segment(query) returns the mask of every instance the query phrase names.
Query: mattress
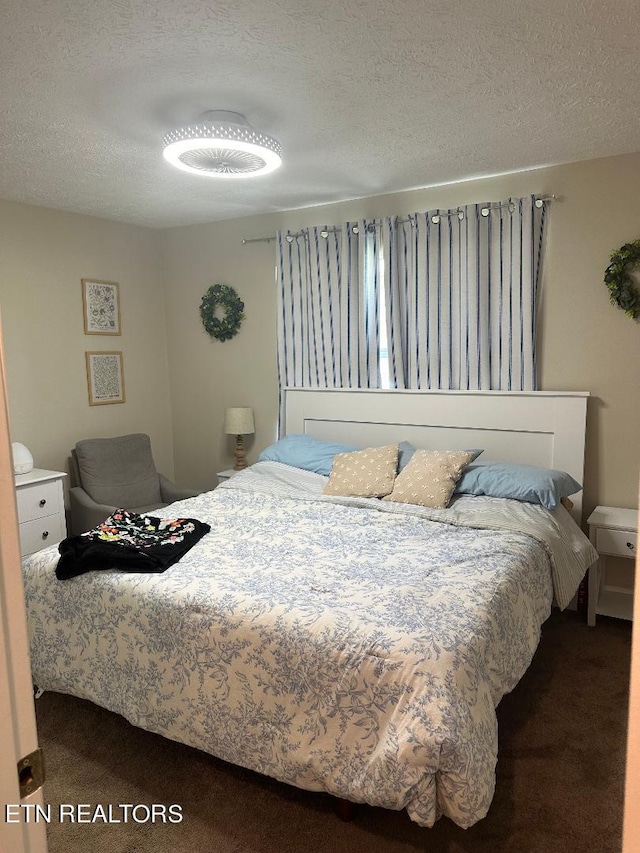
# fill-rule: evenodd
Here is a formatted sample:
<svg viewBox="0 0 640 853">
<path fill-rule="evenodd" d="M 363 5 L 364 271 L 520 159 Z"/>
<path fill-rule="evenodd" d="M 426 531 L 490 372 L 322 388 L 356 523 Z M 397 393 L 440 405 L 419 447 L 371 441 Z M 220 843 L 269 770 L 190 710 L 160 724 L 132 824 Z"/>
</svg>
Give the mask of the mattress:
<svg viewBox="0 0 640 853">
<path fill-rule="evenodd" d="M 530 664 L 553 601 L 564 607 L 597 554 L 566 512 L 496 498 L 459 497 L 448 510 L 431 510 L 376 500 L 323 496 L 326 478 L 273 462 L 260 462 L 211 491 L 159 510 L 164 518 L 191 517 L 210 524 L 212 530 L 178 562 L 161 574 L 95 570 L 64 582 L 56 579 L 57 548 L 50 547 L 26 559 L 23 564 L 33 678 L 38 687 L 89 699 L 141 727 L 296 786 L 391 809 L 404 809 L 419 825 L 430 826 L 442 815 L 467 828 L 487 814 L 494 792 L 498 742 L 495 708 L 504 694 L 513 689 Z"/>
</svg>

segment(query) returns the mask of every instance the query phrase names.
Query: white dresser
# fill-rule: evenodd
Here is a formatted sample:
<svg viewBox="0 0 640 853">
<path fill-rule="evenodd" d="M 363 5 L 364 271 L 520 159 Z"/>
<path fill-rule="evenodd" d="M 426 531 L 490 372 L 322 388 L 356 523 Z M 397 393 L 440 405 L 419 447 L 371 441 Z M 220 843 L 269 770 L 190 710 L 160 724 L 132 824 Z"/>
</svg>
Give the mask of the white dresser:
<svg viewBox="0 0 640 853">
<path fill-rule="evenodd" d="M 34 468 L 31 472 L 15 476 L 18 516 L 22 556 L 27 556 L 49 545 L 58 543 L 67 536 L 62 483 L 67 473 Z"/>
</svg>

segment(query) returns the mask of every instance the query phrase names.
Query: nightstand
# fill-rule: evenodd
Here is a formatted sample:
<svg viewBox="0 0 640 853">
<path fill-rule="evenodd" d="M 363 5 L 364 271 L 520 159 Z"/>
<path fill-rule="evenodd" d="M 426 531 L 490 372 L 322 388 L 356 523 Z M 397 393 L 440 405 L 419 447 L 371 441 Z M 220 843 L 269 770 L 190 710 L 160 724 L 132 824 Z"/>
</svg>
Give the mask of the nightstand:
<svg viewBox="0 0 640 853">
<path fill-rule="evenodd" d="M 234 469 L 227 469 L 217 473 L 218 485 L 222 482 L 229 479 L 238 472 Z"/>
<path fill-rule="evenodd" d="M 588 518 L 590 540 L 598 552 L 600 558 L 589 570 L 588 625 L 594 626 L 597 614 L 632 620 L 633 614 L 633 590 L 606 585 L 606 557 L 611 556 L 635 559 L 637 550 L 637 534 L 638 514 L 637 510 L 603 506 L 598 506 Z"/>
<path fill-rule="evenodd" d="M 27 556 L 49 545 L 58 543 L 67 536 L 62 483 L 67 473 L 34 468 L 30 473 L 15 475 L 17 506 L 22 557 Z"/>
</svg>

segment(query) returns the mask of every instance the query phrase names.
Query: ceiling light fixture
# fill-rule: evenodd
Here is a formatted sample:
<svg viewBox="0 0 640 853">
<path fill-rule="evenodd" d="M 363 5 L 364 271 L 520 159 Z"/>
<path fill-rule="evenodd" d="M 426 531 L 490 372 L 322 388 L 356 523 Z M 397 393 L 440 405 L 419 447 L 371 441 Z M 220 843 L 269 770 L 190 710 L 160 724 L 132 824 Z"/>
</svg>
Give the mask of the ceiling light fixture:
<svg viewBox="0 0 640 853">
<path fill-rule="evenodd" d="M 203 113 L 194 125 L 180 128 L 165 135 L 163 141 L 164 146 L 163 157 L 175 167 L 194 174 L 218 178 L 243 178 L 269 174 L 281 165 L 281 147 L 278 141 L 270 136 L 253 130 L 243 115 L 235 112 L 215 110 Z"/>
</svg>

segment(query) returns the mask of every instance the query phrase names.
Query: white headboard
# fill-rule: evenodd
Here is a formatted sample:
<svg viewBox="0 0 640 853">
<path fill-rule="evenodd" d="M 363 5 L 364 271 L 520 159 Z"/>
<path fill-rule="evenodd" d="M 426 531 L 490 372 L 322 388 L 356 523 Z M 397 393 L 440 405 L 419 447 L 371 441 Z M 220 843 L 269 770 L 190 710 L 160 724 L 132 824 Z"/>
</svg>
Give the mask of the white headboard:
<svg viewBox="0 0 640 853">
<path fill-rule="evenodd" d="M 417 391 L 350 389 L 289 389 L 285 390 L 285 434 L 306 433 L 320 439 L 330 439 L 362 447 L 407 440 L 417 447 L 436 449 L 484 448 L 483 460 L 518 462 L 563 470 L 583 484 L 587 400 L 590 392 Z M 582 499 L 580 493 L 572 497 L 574 518 L 581 523 Z"/>
</svg>

